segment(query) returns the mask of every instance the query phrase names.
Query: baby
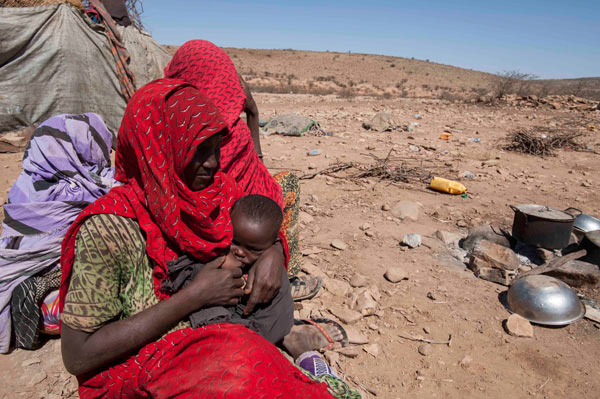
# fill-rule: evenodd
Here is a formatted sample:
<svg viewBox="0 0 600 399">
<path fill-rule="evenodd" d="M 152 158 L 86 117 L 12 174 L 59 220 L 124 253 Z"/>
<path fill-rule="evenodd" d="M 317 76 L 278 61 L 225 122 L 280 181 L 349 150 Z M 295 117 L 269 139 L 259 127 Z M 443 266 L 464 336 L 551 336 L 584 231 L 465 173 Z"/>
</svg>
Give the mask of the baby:
<svg viewBox="0 0 600 399">
<path fill-rule="evenodd" d="M 231 214 L 231 219 L 233 227 L 233 240 L 228 253 L 221 268 L 229 268 L 242 267 L 245 273 L 264 252 L 279 241 L 278 235 L 283 219 L 282 211 L 276 202 L 265 196 L 252 194 L 241 198 L 234 205 Z"/>
<path fill-rule="evenodd" d="M 283 217 L 281 209 L 274 201 L 267 197 L 259 195 L 247 195 L 238 200 L 234 205 L 231 214 L 231 218 L 233 229 L 233 238 L 232 242 L 221 268 L 234 268 L 241 267 L 245 274 L 251 267 L 264 252 L 279 241 L 278 233 L 281 226 Z M 249 316 L 243 316 L 243 311 L 248 299 L 245 295 L 237 306 L 218 306 L 202 309 L 190 315 L 190 322 L 194 328 L 217 323 L 241 324 L 256 332 L 272 343 L 276 343 L 282 340 L 284 336 L 288 334 L 293 324 L 293 302 L 287 272 L 282 270 L 282 285 L 277 295 L 268 303 L 257 306 Z M 190 282 L 204 265 L 183 256 L 176 261 L 168 263 L 168 272 L 171 280 L 162 286 L 168 292 L 175 292 Z"/>
</svg>

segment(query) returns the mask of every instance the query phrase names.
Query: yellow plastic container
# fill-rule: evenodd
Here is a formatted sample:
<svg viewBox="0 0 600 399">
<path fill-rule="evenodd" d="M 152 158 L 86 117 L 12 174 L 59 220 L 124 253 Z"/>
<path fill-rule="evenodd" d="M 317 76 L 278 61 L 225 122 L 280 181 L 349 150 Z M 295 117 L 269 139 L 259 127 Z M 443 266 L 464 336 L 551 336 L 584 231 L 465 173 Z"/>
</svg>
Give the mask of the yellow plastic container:
<svg viewBox="0 0 600 399">
<path fill-rule="evenodd" d="M 466 193 L 467 191 L 466 187 L 462 184 L 458 182 L 439 177 L 433 177 L 430 183 L 430 188 L 446 193 L 458 195 Z"/>
</svg>

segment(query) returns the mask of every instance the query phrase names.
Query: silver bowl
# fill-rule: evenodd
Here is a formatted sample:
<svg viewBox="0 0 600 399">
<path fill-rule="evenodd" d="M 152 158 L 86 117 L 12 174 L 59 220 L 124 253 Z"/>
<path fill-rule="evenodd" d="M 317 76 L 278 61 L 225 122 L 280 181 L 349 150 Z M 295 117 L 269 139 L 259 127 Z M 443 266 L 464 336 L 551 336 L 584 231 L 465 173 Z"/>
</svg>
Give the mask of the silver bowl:
<svg viewBox="0 0 600 399">
<path fill-rule="evenodd" d="M 584 214 L 583 213 L 576 216 L 574 223 L 574 227 L 575 227 L 586 233 L 591 231 L 600 230 L 600 219 L 594 217 L 590 215 Z"/>
<path fill-rule="evenodd" d="M 570 324 L 582 318 L 585 313 L 585 308 L 573 290 L 565 283 L 555 278 L 544 275 L 529 275 L 514 281 L 508 291 L 507 298 L 509 310 L 537 324 L 553 326 L 562 326 Z"/>
</svg>

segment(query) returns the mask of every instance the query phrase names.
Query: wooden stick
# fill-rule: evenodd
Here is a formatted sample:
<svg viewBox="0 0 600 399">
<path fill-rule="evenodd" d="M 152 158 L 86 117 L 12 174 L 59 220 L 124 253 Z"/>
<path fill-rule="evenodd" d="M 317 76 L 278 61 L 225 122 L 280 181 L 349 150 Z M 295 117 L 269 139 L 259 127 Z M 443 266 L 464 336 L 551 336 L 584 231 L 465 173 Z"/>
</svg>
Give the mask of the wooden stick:
<svg viewBox="0 0 600 399">
<path fill-rule="evenodd" d="M 414 341 L 427 343 L 432 344 L 445 344 L 449 346 L 451 345 L 452 337 L 449 333 L 449 337 L 447 341 L 440 341 L 430 340 L 425 338 L 419 337 L 413 337 L 404 335 L 399 333 L 399 337 L 410 340 Z"/>
<path fill-rule="evenodd" d="M 561 257 L 556 257 L 550 260 L 543 265 L 532 270 L 522 273 L 512 281 L 515 281 L 520 278 L 529 275 L 542 274 L 554 270 L 571 261 L 583 257 L 588 253 L 585 249 L 574 252 Z"/>
</svg>

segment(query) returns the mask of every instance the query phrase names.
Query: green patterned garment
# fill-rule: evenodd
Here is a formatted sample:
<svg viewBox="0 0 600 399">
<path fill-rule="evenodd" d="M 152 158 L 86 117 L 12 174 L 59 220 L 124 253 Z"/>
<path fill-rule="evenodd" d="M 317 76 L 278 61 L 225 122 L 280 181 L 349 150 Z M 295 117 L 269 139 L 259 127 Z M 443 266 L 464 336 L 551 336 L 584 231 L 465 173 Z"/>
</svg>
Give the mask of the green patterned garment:
<svg viewBox="0 0 600 399">
<path fill-rule="evenodd" d="M 153 291 L 152 261 L 146 254 L 144 235 L 135 220 L 108 214 L 102 214 L 89 217 L 79 230 L 76 241 L 74 261 L 71 280 L 61 318 L 66 325 L 73 329 L 86 332 L 93 332 L 114 320 L 127 318 L 158 303 L 158 299 Z M 188 321 L 178 324 L 177 329 L 189 327 Z"/>
</svg>

